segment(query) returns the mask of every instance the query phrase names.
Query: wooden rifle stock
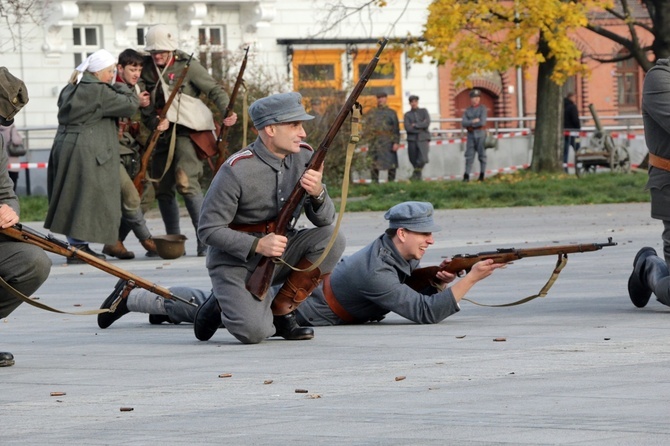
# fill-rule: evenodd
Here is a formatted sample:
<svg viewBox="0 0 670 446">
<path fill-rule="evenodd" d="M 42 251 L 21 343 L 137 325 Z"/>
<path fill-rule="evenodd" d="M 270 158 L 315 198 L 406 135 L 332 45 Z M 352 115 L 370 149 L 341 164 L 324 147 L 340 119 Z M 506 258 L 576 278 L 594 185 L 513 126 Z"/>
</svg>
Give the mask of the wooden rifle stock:
<svg viewBox="0 0 670 446">
<path fill-rule="evenodd" d="M 215 167 L 214 173 L 218 172 L 219 169 L 229 154 L 227 149 L 228 145 L 227 137 L 230 127 L 226 126 L 222 121 L 216 143 L 218 150 L 218 156 Z M 234 106 L 238 92 L 243 82 L 243 76 L 246 68 L 248 56 L 249 46 L 245 50 L 245 55 L 242 62 L 234 87 L 230 96 L 229 102 L 223 117 L 224 119 L 230 116 L 233 111 Z"/>
<path fill-rule="evenodd" d="M 556 255 L 566 255 L 572 253 L 579 253 L 599 250 L 604 247 L 617 245 L 610 236 L 607 243 L 594 243 L 567 245 L 552 246 L 524 249 L 502 248 L 489 252 L 483 252 L 476 254 L 461 254 L 454 256 L 448 264 L 443 268 L 439 266 L 433 266 L 416 269 L 405 283 L 417 292 L 423 290 L 436 280 L 436 274 L 441 271 L 446 271 L 453 274 L 457 274 L 463 271 L 469 272 L 475 263 L 483 260 L 490 259 L 494 260 L 494 263 L 507 263 L 523 258 L 530 257 Z"/>
<path fill-rule="evenodd" d="M 46 251 L 67 257 L 76 257 L 97 268 L 105 272 L 132 283 L 133 287 L 139 287 L 161 296 L 167 299 L 177 300 L 188 305 L 197 306 L 196 304 L 173 294 L 168 289 L 159 286 L 140 277 L 122 269 L 99 258 L 73 247 L 67 243 L 57 239 L 51 235 L 46 236 L 24 225 L 19 223 L 6 229 L 0 228 L 0 233 L 17 240 L 35 245 Z"/>
<path fill-rule="evenodd" d="M 388 39 L 383 39 L 378 50 L 361 75 L 359 80 L 345 102 L 307 166 L 306 170 L 318 170 L 323 163 L 331 144 L 348 115 L 356 104 L 357 100 L 375 69 L 382 51 L 387 43 Z M 262 257 L 256 268 L 246 282 L 246 289 L 259 299 L 264 298 L 270 286 L 276 265 L 272 258 Z M 275 234 L 284 235 L 288 232 L 297 208 L 303 201 L 305 190 L 297 183 L 287 201 L 280 211 L 275 220 Z"/>
<path fill-rule="evenodd" d="M 148 164 L 156 144 L 161 133 L 156 127 L 153 131 L 149 139 L 145 150 L 142 156 L 139 170 L 133 179 L 133 183 L 140 195 L 142 195 L 144 187 L 143 181 L 145 180 Z M 171 105 L 177 94 L 181 88 L 187 74 L 193 55 L 191 54 L 165 104 L 158 116 L 158 124 L 164 120 Z M 163 81 L 158 77 L 157 80 L 156 88 L 162 88 L 159 84 Z M 161 73 L 157 73 L 157 76 L 160 77 Z"/>
</svg>

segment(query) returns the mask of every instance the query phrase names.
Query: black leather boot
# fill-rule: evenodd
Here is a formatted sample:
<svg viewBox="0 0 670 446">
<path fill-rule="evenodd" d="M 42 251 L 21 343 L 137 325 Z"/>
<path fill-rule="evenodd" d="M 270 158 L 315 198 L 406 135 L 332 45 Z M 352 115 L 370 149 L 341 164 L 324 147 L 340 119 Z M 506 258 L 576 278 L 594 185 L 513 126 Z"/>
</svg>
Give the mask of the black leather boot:
<svg viewBox="0 0 670 446">
<path fill-rule="evenodd" d="M 153 325 L 160 325 L 165 322 L 166 323 L 172 323 L 172 322 L 168 315 L 158 314 L 150 314 L 149 317 L 149 323 Z"/>
<path fill-rule="evenodd" d="M 276 332 L 274 336 L 280 336 L 288 340 L 308 340 L 314 338 L 314 330 L 310 327 L 302 327 L 298 325 L 295 314 L 296 313 L 292 312 L 285 315 L 278 316 L 274 316 L 274 320 L 273 320 Z"/>
<path fill-rule="evenodd" d="M 646 306 L 653 292 L 662 303 L 670 306 L 670 291 L 668 283 L 670 272 L 665 261 L 659 257 L 654 249 L 650 247 L 643 247 L 637 254 L 634 260 L 634 270 L 629 278 L 628 285 L 629 296 L 633 304 L 640 309 Z M 667 279 L 662 283 L 660 283 L 663 279 Z"/>
<path fill-rule="evenodd" d="M 107 328 L 124 315 L 130 312 L 127 306 L 127 299 L 123 297 L 117 306 L 114 312 L 110 313 L 104 313 L 98 314 L 98 324 L 101 329 Z M 123 291 L 126 285 L 127 281 L 122 279 L 119 279 L 116 284 L 114 290 L 104 301 L 100 308 L 103 309 L 109 309 Z"/>
<path fill-rule="evenodd" d="M 463 182 L 469 182 L 469 174 L 467 173 L 466 172 L 463 176 Z"/>
<path fill-rule="evenodd" d="M 8 352 L 0 352 L 0 367 L 4 367 L 11 366 L 15 364 L 14 358 L 12 354 Z"/>
<path fill-rule="evenodd" d="M 221 318 L 221 311 L 216 297 L 211 293 L 207 300 L 197 309 L 194 320 L 194 332 L 197 339 L 201 341 L 207 341 L 212 337 L 222 323 Z"/>
</svg>

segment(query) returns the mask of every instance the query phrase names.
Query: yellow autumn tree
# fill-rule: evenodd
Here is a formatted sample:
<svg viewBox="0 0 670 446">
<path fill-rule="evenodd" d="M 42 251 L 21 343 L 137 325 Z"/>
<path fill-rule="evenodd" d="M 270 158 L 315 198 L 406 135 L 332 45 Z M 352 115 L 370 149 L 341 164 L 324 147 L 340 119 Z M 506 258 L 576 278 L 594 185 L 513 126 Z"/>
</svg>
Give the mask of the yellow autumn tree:
<svg viewBox="0 0 670 446">
<path fill-rule="evenodd" d="M 561 169 L 562 137 L 562 109 L 561 86 L 569 76 L 585 71 L 585 67 L 580 61 L 581 53 L 569 36 L 573 30 L 588 25 L 587 12 L 593 8 L 602 7 L 611 1 L 583 0 L 520 0 L 510 1 L 488 0 L 435 0 L 429 7 L 429 15 L 424 28 L 424 44 L 417 47 L 411 56 L 417 58 L 427 56 L 439 64 L 449 63 L 453 65 L 452 74 L 456 82 L 468 84 L 470 76 L 492 72 L 503 72 L 516 67 L 538 67 L 535 137 L 531 169 L 535 171 L 557 171 Z"/>
</svg>

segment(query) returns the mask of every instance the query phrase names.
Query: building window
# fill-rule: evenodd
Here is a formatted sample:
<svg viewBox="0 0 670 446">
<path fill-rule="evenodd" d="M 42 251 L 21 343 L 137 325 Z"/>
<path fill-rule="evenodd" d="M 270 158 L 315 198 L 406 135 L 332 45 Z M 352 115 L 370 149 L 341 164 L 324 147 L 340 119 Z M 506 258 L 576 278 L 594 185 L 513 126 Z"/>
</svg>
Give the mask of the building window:
<svg viewBox="0 0 670 446">
<path fill-rule="evenodd" d="M 343 83 L 342 80 L 342 50 L 296 50 L 293 54 L 292 65 L 294 77 L 294 89 L 302 94 L 305 100 L 315 98 L 319 98 L 327 104 L 333 102 L 335 92 L 342 90 Z"/>
<path fill-rule="evenodd" d="M 149 28 L 149 26 L 138 26 L 136 29 L 137 44 L 138 48 L 144 48 L 146 45 L 146 41 L 145 37 L 147 32 Z"/>
<path fill-rule="evenodd" d="M 224 60 L 225 38 L 223 27 L 202 27 L 198 29 L 199 49 L 199 61 L 215 79 L 224 79 Z"/>
<path fill-rule="evenodd" d="M 382 54 L 373 74 L 370 78 L 358 101 L 363 105 L 364 110 L 376 106 L 376 94 L 384 92 L 388 95 L 387 105 L 394 110 L 401 116 L 403 104 L 401 74 L 401 53 L 397 51 L 385 51 Z M 359 50 L 356 55 L 354 63 L 355 67 L 354 79 L 358 80 L 361 74 L 365 69 L 369 62 L 376 53 L 375 49 Z"/>
<path fill-rule="evenodd" d="M 99 27 L 83 26 L 73 26 L 73 42 L 74 64 L 75 67 L 81 64 L 84 59 L 100 48 L 101 36 L 101 32 Z"/>
<path fill-rule="evenodd" d="M 639 111 L 639 100 L 640 96 L 639 87 L 639 65 L 634 59 L 630 58 L 617 63 L 617 99 L 620 110 L 630 111 L 634 110 Z"/>
</svg>

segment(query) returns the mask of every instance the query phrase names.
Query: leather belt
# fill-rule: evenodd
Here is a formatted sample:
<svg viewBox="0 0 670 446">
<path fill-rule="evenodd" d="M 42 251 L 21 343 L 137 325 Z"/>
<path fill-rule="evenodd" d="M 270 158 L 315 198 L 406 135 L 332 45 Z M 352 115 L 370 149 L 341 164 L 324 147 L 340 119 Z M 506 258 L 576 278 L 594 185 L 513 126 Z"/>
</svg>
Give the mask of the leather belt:
<svg viewBox="0 0 670 446">
<path fill-rule="evenodd" d="M 255 224 L 229 224 L 229 228 L 235 230 L 243 232 L 252 233 L 260 233 L 269 234 L 275 232 L 276 226 L 275 221 L 269 221 Z"/>
<path fill-rule="evenodd" d="M 670 160 L 653 154 L 649 151 L 649 164 L 654 167 L 659 168 L 663 170 L 670 171 Z"/>
<path fill-rule="evenodd" d="M 334 295 L 331 288 L 330 279 L 330 274 L 328 274 L 323 277 L 323 283 L 322 287 L 324 296 L 327 304 L 336 316 L 346 323 L 355 323 L 358 321 L 350 313 L 345 310 Z"/>
</svg>

